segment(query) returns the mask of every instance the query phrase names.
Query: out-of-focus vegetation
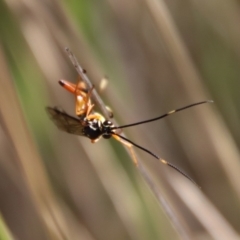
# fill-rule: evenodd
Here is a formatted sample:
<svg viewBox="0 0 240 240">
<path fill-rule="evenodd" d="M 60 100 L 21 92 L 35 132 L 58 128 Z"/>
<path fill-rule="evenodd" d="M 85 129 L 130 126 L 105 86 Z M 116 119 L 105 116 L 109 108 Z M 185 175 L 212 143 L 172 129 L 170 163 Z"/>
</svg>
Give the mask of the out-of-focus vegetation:
<svg viewBox="0 0 240 240">
<path fill-rule="evenodd" d="M 240 189 L 240 52 L 239 1 L 164 1 L 160 0 L 102 1 L 18 1 L 0 1 L 0 184 L 0 210 L 5 222 L 0 229 L 0 237 L 10 230 L 13 239 L 35 240 L 50 239 L 118 240 L 193 239 L 240 239 Z M 59 79 L 67 79 L 75 83 L 77 75 L 64 50 L 67 45 L 72 50 L 97 89 L 102 77 L 107 76 L 109 80 L 108 88 L 101 94 L 106 104 L 111 107 L 119 124 L 126 124 L 155 117 L 175 108 L 207 99 L 213 99 L 215 103 L 204 105 L 175 114 L 163 120 L 123 130 L 128 138 L 154 152 L 183 170 L 201 186 L 201 190 L 171 169 L 157 162 L 150 156 L 136 149 L 140 161 L 151 180 L 151 185 L 134 165 L 122 145 L 114 140 L 102 140 L 92 145 L 88 139 L 60 132 L 49 119 L 45 111 L 45 106 L 59 106 L 74 116 L 74 98 L 57 84 Z"/>
<path fill-rule="evenodd" d="M 2 218 L 1 216 L 0 223 L 0 239 L 3 240 L 9 240 L 13 239 L 10 233 L 9 232 L 9 231 L 5 224 L 3 219 Z"/>
</svg>

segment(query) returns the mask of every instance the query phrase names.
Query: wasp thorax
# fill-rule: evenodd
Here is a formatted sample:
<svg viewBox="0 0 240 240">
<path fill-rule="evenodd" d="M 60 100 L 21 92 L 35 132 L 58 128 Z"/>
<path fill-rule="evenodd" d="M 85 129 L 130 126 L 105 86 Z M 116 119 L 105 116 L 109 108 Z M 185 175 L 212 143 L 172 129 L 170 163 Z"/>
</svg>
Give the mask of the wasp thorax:
<svg viewBox="0 0 240 240">
<path fill-rule="evenodd" d="M 84 135 L 89 138 L 93 140 L 97 139 L 98 138 L 103 134 L 103 133 L 102 129 L 103 130 L 101 121 L 97 119 L 91 119 L 93 120 L 88 120 L 85 122 L 85 126 L 83 130 Z"/>
</svg>

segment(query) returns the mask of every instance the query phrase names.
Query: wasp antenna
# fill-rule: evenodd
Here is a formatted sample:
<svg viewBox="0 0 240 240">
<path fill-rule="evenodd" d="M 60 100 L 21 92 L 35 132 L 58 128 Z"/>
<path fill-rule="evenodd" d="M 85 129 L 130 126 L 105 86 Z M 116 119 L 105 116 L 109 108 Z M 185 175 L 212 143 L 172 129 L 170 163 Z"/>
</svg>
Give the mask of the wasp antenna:
<svg viewBox="0 0 240 240">
<path fill-rule="evenodd" d="M 213 100 L 208 100 L 200 102 L 199 102 L 188 105 L 174 110 L 170 111 L 169 112 L 158 117 L 147 120 L 142 121 L 134 123 L 121 126 L 116 126 L 112 128 L 112 130 L 116 129 L 120 129 L 129 127 L 138 125 L 146 123 L 155 121 L 161 119 L 170 115 L 177 112 L 193 107 L 199 105 L 207 103 L 213 103 Z"/>
<path fill-rule="evenodd" d="M 162 163 L 172 168 L 181 174 L 193 183 L 199 188 L 201 189 L 201 187 L 190 177 L 180 169 L 176 166 L 161 158 L 158 159 L 162 162 L 160 163 Z"/>
<path fill-rule="evenodd" d="M 112 134 L 117 136 L 127 142 L 128 142 L 134 146 L 149 154 L 155 158 L 156 159 L 160 161 L 161 163 L 166 165 L 172 168 L 189 180 L 193 183 L 200 188 L 198 184 L 190 177 L 176 166 L 161 158 L 149 150 L 137 144 L 126 138 L 121 135 L 117 134 L 113 132 L 112 133 Z"/>
</svg>

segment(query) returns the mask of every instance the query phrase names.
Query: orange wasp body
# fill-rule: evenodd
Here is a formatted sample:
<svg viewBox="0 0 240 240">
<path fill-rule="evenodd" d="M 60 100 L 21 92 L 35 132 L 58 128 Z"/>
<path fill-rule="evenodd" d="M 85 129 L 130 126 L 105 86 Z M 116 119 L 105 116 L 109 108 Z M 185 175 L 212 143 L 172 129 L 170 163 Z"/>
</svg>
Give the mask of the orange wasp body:
<svg viewBox="0 0 240 240">
<path fill-rule="evenodd" d="M 92 88 L 89 90 L 88 91 L 86 85 L 83 81 L 79 80 L 77 84 L 74 84 L 68 81 L 64 80 L 60 80 L 59 83 L 62 87 L 63 87 L 68 91 L 74 94 L 76 99 L 75 112 L 78 117 L 84 116 L 88 116 L 92 110 L 94 106 L 91 102 L 91 95 L 93 88 Z"/>
<path fill-rule="evenodd" d="M 53 108 L 47 106 L 47 111 L 55 124 L 59 129 L 69 133 L 77 135 L 84 136 L 90 139 L 92 143 L 96 142 L 102 137 L 106 139 L 113 137 L 117 140 L 122 143 L 129 148 L 132 155 L 133 161 L 137 167 L 138 164 L 137 159 L 133 150 L 133 146 L 134 146 L 146 152 L 151 155 L 162 163 L 171 167 L 176 170 L 194 183 L 195 183 L 191 178 L 179 169 L 174 165 L 163 159 L 159 157 L 155 154 L 147 149 L 137 144 L 126 138 L 118 133 L 118 130 L 121 129 L 146 123 L 152 122 L 168 116 L 172 114 L 192 107 L 198 105 L 206 103 L 213 102 L 210 100 L 204 101 L 188 105 L 178 109 L 169 112 L 158 117 L 147 120 L 125 125 L 121 126 L 116 126 L 110 121 L 105 119 L 102 115 L 98 113 L 93 111 L 94 104 L 92 104 L 91 100 L 91 96 L 93 87 L 88 90 L 85 83 L 80 80 L 77 84 L 74 84 L 64 80 L 59 80 L 60 85 L 70 92 L 75 95 L 76 100 L 76 104 L 75 108 L 78 118 L 73 117 L 69 115 L 63 111 L 55 107 Z"/>
</svg>

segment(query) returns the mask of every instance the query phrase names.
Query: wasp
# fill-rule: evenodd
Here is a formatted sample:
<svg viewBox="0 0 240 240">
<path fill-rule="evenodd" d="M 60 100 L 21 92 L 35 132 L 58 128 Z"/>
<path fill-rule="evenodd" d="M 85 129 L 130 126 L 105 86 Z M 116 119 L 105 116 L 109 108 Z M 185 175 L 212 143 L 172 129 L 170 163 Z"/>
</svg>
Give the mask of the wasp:
<svg viewBox="0 0 240 240">
<path fill-rule="evenodd" d="M 169 162 L 161 158 L 157 155 L 149 150 L 137 144 L 118 133 L 119 130 L 122 129 L 147 123 L 159 120 L 168 116 L 174 113 L 179 112 L 192 107 L 203 104 L 213 102 L 212 100 L 208 100 L 195 103 L 170 111 L 162 115 L 146 120 L 124 125 L 120 126 L 115 126 L 111 121 L 106 119 L 99 113 L 93 111 L 94 104 L 92 104 L 91 99 L 91 95 L 93 88 L 87 90 L 85 83 L 80 81 L 76 84 L 74 84 L 64 80 L 59 80 L 60 85 L 70 92 L 75 95 L 76 101 L 76 115 L 79 117 L 74 117 L 69 115 L 62 110 L 56 107 L 47 107 L 47 111 L 53 121 L 58 128 L 63 131 L 73 134 L 86 137 L 90 139 L 92 143 L 96 143 L 100 138 L 108 139 L 112 137 L 123 144 L 129 148 L 132 155 L 133 161 L 137 167 L 138 162 L 135 154 L 133 150 L 133 146 L 134 146 L 149 154 L 162 163 L 174 169 L 180 173 L 194 183 L 195 183 L 192 179 L 181 170 L 177 167 Z"/>
</svg>

